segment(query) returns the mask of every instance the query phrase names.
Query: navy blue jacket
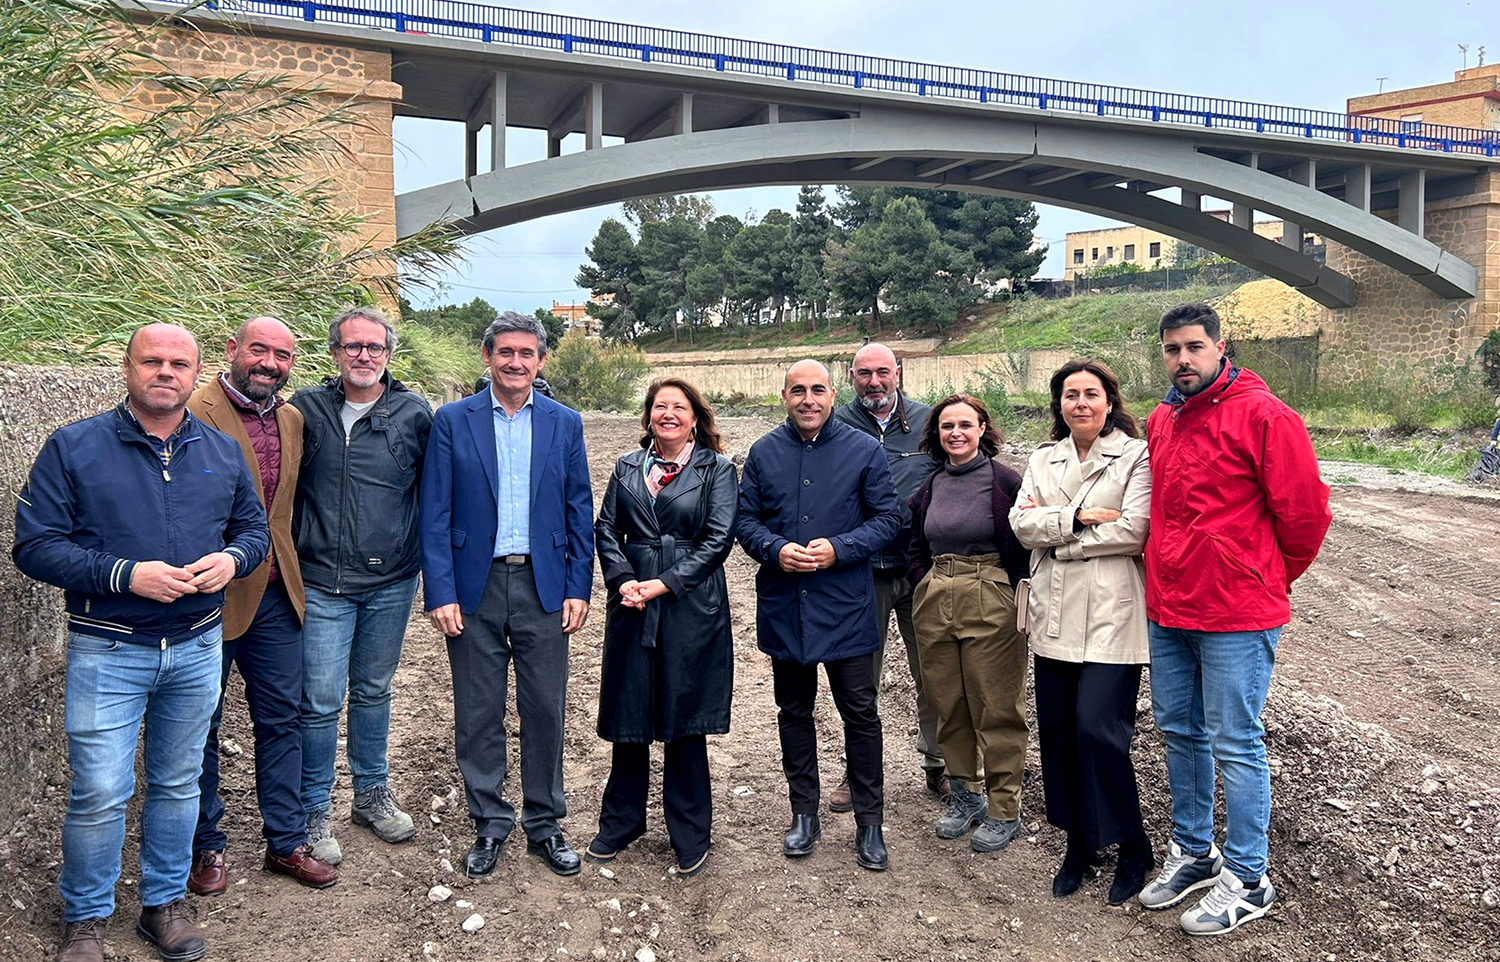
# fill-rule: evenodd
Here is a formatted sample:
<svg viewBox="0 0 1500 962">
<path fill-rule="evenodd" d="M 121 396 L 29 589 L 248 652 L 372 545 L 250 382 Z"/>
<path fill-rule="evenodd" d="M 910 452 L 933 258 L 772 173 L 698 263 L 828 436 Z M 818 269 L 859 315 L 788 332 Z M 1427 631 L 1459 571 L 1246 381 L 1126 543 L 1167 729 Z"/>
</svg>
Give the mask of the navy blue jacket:
<svg viewBox="0 0 1500 962">
<path fill-rule="evenodd" d="M 474 613 L 481 601 L 494 554 L 498 512 L 498 474 L 492 395 L 487 391 L 442 406 L 436 414 L 426 452 L 420 496 L 421 518 L 420 548 L 426 611 L 457 602 L 464 614 Z M 535 586 L 544 611 L 560 611 L 565 598 L 590 599 L 594 566 L 593 501 L 580 415 L 538 392 L 533 395 L 529 517 L 530 549 Z"/>
<path fill-rule="evenodd" d="M 837 660 L 874 652 L 879 646 L 871 558 L 898 534 L 903 516 L 885 454 L 878 440 L 831 417 L 814 441 L 804 441 L 789 420 L 752 444 L 741 478 L 736 536 L 746 552 L 761 565 L 757 575 L 757 645 L 774 658 L 806 664 Z M 804 545 L 820 537 L 831 540 L 837 559 L 834 567 L 810 573 L 791 573 L 781 570 L 777 554 L 789 541 Z"/>
<path fill-rule="evenodd" d="M 131 594 L 128 587 L 137 562 L 155 560 L 182 567 L 210 553 L 225 551 L 237 559 L 236 577 L 244 577 L 259 567 L 270 545 L 266 517 L 237 442 L 189 414 L 165 468 L 144 431 L 124 406 L 59 428 L 46 441 L 18 498 L 13 556 L 18 568 L 33 579 L 64 588 L 70 631 L 138 644 L 177 644 L 218 625 L 223 592 L 186 595 L 167 604 Z"/>
</svg>

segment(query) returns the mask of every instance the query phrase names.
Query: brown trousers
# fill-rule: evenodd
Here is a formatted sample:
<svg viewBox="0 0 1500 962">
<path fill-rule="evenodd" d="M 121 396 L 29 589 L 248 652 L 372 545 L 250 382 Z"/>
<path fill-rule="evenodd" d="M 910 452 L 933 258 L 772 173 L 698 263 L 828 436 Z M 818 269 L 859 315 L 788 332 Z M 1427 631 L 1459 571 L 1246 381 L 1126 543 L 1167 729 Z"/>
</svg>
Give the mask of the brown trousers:
<svg viewBox="0 0 1500 962">
<path fill-rule="evenodd" d="M 981 764 L 991 818 L 1018 819 L 1028 732 L 1025 710 L 1025 687 L 1028 656 L 1026 638 L 1015 630 L 1015 599 L 1006 572 L 998 565 L 998 554 L 972 556 L 940 555 L 914 591 L 913 610 L 924 692 L 938 714 L 938 743 L 950 777 L 977 786 Z"/>
</svg>

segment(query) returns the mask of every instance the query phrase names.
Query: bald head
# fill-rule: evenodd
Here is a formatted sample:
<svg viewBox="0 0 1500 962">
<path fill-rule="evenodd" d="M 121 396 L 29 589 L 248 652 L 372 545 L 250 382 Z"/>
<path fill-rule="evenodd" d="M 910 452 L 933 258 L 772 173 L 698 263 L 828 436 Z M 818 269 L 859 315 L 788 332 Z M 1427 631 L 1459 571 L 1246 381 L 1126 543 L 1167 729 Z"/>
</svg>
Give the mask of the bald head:
<svg viewBox="0 0 1500 962">
<path fill-rule="evenodd" d="M 788 370 L 781 396 L 792 424 L 804 440 L 810 440 L 818 435 L 831 414 L 834 402 L 834 394 L 828 369 L 820 362 L 808 358 L 793 364 Z"/>
<path fill-rule="evenodd" d="M 234 387 L 247 398 L 261 405 L 269 401 L 286 383 L 295 359 L 295 336 L 286 323 L 272 316 L 258 316 L 245 321 L 226 343 L 226 359 L 229 365 L 229 378 Z"/>
<path fill-rule="evenodd" d="M 890 349 L 881 344 L 872 342 L 861 348 L 855 355 L 850 374 L 853 387 L 859 404 L 882 420 L 889 415 L 897 400 L 900 375 L 899 363 Z"/>
<path fill-rule="evenodd" d="M 237 341 L 244 342 L 257 334 L 270 334 L 294 341 L 294 335 L 289 326 L 279 318 L 269 315 L 263 315 L 250 318 L 242 323 L 232 338 Z"/>
<path fill-rule="evenodd" d="M 201 361 L 201 353 L 195 337 L 185 328 L 180 325 L 162 322 L 144 325 L 133 332 L 127 342 L 125 353 L 127 360 L 136 356 L 136 349 L 139 340 L 142 344 L 180 346 L 186 344 L 191 346 L 195 361 Z"/>
<path fill-rule="evenodd" d="M 784 386 L 789 387 L 795 378 L 799 379 L 810 376 L 820 377 L 825 384 L 831 386 L 831 377 L 826 366 L 820 362 L 812 359 L 803 359 L 796 362 L 788 368 L 785 378 Z"/>
</svg>

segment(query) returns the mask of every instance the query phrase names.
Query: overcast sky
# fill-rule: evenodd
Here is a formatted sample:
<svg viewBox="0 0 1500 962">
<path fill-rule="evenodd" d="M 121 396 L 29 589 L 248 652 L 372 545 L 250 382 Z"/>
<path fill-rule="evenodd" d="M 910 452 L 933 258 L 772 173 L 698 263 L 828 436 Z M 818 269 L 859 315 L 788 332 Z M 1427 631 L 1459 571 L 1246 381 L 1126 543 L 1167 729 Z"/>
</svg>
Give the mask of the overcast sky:
<svg viewBox="0 0 1500 962">
<path fill-rule="evenodd" d="M 809 0 L 743 0 L 737 3 L 640 0 L 628 5 L 600 0 L 560 0 L 511 6 L 853 53 L 1342 112 L 1347 97 L 1374 93 L 1382 76 L 1386 90 L 1447 81 L 1465 64 L 1458 43 L 1469 44 L 1468 64 L 1475 65 L 1479 45 L 1490 44 L 1489 62 L 1500 60 L 1500 18 L 1495 0 L 1373 0 L 1348 6 L 1287 0 L 1169 2 L 1076 0 L 1071 4 Z M 620 214 L 613 206 L 554 216 L 488 232 L 468 240 L 468 259 L 437 293 L 416 298 L 423 305 L 483 297 L 498 308 L 524 311 L 584 296 L 572 283 L 586 247 L 604 218 Z M 397 193 L 462 177 L 462 125 L 397 118 L 395 176 Z M 1064 233 L 1113 223 L 1094 216 L 1042 205 L 1038 236 L 1052 246 L 1041 276 L 1061 276 Z M 718 211 L 738 216 L 794 206 L 795 187 L 716 192 L 712 196 Z M 511 166 L 544 156 L 542 133 L 511 131 L 507 150 Z"/>
</svg>

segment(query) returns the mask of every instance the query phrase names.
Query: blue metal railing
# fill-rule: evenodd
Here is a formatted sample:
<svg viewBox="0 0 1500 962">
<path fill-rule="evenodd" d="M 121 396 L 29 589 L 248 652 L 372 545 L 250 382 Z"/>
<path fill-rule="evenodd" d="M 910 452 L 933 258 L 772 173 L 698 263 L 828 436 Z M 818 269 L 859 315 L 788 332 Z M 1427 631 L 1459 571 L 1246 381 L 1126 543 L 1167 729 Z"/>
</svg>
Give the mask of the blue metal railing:
<svg viewBox="0 0 1500 962">
<path fill-rule="evenodd" d="M 345 3 L 316 0 L 208 0 L 213 9 L 533 47 L 856 88 L 1195 126 L 1496 157 L 1500 149 L 1500 131 L 1426 124 L 1330 112 L 894 60 L 450 0 L 355 0 Z"/>
</svg>

